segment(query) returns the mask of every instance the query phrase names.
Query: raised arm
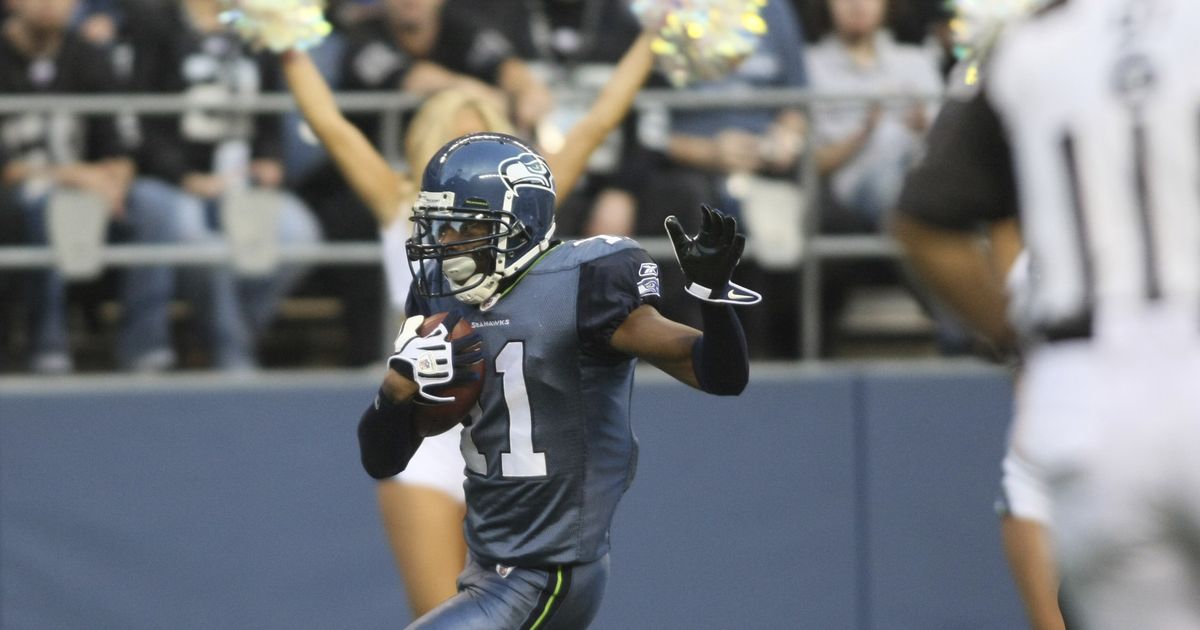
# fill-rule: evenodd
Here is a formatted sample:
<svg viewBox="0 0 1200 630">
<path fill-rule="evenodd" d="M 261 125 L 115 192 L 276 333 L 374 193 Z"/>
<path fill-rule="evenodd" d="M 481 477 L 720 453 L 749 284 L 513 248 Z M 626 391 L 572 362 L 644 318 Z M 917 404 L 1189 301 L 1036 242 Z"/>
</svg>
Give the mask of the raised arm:
<svg viewBox="0 0 1200 630">
<path fill-rule="evenodd" d="M 688 236 L 673 215 L 667 219 L 666 225 L 685 278 L 685 291 L 703 301 L 701 307 L 704 333 L 661 316 L 653 306 L 645 303 L 632 311 L 611 336 L 610 344 L 614 349 L 646 360 L 682 382 L 706 392 L 719 395 L 739 395 L 749 379 L 748 351 L 743 329 L 731 305 L 751 305 L 761 301 L 760 295 L 729 281 L 744 248 L 744 237 L 737 232 L 736 220 L 706 206 L 702 208 L 703 226 L 696 236 Z"/>
<path fill-rule="evenodd" d="M 652 34 L 644 32 L 627 51 L 619 62 L 613 74 L 586 115 L 568 133 L 561 151 L 545 156 L 556 179 L 560 199 L 566 198 L 583 172 L 592 153 L 625 117 L 637 93 L 647 78 L 653 66 L 653 56 L 651 49 Z"/>
<path fill-rule="evenodd" d="M 284 77 L 304 117 L 360 199 L 370 208 L 381 226 L 389 224 L 396 216 L 407 180 L 391 168 L 383 157 L 355 125 L 349 122 L 338 108 L 330 88 L 306 52 L 292 50 L 281 55 Z"/>
</svg>

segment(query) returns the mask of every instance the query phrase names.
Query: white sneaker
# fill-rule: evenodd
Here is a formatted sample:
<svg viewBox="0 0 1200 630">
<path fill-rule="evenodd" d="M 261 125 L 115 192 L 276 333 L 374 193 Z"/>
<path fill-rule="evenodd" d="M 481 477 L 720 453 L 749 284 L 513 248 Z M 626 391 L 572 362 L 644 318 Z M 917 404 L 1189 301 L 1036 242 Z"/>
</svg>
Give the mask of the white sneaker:
<svg viewBox="0 0 1200 630">
<path fill-rule="evenodd" d="M 35 355 L 30 362 L 30 368 L 35 373 L 43 375 L 56 375 L 67 374 L 73 371 L 74 367 L 72 358 L 67 352 L 47 352 Z"/>
<path fill-rule="evenodd" d="M 146 373 L 163 372 L 175 367 L 177 360 L 175 353 L 169 348 L 158 348 L 145 353 L 132 360 L 126 368 L 131 372 Z"/>
</svg>

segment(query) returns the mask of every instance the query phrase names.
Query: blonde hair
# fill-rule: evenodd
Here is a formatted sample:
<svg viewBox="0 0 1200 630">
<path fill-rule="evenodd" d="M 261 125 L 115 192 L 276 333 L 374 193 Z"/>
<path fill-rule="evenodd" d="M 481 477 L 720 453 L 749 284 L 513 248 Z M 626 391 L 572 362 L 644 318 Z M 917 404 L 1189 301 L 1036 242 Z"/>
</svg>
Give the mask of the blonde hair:
<svg viewBox="0 0 1200 630">
<path fill-rule="evenodd" d="M 452 128 L 456 114 L 463 109 L 473 109 L 483 121 L 487 131 L 513 134 L 513 128 L 503 112 L 489 102 L 459 89 L 450 88 L 437 93 L 427 99 L 418 110 L 409 125 L 404 140 L 406 157 L 411 176 L 418 185 L 428 162 L 441 147 L 454 138 Z"/>
</svg>

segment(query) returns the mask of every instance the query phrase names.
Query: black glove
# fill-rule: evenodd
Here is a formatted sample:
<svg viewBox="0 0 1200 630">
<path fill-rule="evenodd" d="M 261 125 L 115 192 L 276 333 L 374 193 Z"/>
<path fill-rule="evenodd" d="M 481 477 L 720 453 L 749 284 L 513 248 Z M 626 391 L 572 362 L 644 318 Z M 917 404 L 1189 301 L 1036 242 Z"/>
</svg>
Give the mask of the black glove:
<svg viewBox="0 0 1200 630">
<path fill-rule="evenodd" d="M 685 277 L 685 290 L 690 294 L 703 300 L 738 305 L 752 305 L 761 301 L 761 295 L 731 282 L 730 278 L 739 261 L 745 245 L 745 237 L 737 232 L 737 224 L 734 218 L 706 205 L 701 205 L 702 227 L 695 237 L 688 236 L 674 215 L 667 217 L 664 224 L 675 251 L 677 259 Z"/>
<path fill-rule="evenodd" d="M 434 330 L 424 337 L 418 335 L 417 330 L 424 321 L 424 316 L 409 317 L 405 322 L 395 342 L 395 353 L 388 358 L 388 367 L 417 384 L 419 389 L 416 401 L 428 404 L 434 404 L 453 401 L 453 397 L 438 396 L 435 392 L 443 387 L 464 384 L 478 379 L 478 374 L 466 367 L 483 359 L 482 338 L 476 331 L 462 338 L 451 340 L 447 337 L 461 319 L 461 314 L 453 310 Z"/>
</svg>

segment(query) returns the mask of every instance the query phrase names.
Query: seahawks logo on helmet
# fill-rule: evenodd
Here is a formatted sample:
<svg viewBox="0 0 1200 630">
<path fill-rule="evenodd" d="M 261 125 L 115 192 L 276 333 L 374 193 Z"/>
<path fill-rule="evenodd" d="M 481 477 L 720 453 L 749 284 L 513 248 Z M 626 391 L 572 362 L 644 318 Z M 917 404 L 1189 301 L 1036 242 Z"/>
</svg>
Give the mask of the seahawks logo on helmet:
<svg viewBox="0 0 1200 630">
<path fill-rule="evenodd" d="M 519 188 L 528 187 L 543 190 L 555 195 L 553 177 L 545 160 L 533 152 L 524 152 L 519 155 L 500 162 L 498 169 L 501 177 L 507 188 L 519 196 Z"/>
</svg>

